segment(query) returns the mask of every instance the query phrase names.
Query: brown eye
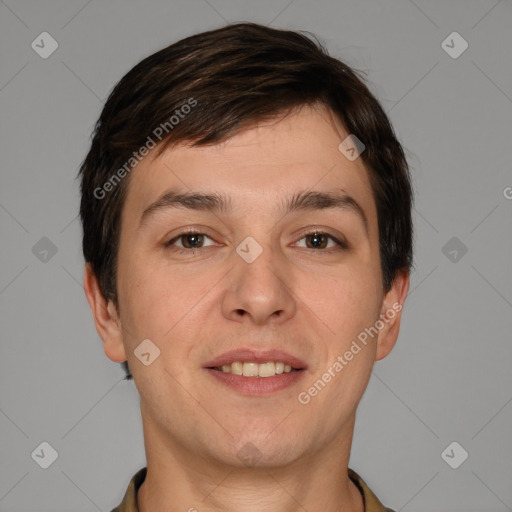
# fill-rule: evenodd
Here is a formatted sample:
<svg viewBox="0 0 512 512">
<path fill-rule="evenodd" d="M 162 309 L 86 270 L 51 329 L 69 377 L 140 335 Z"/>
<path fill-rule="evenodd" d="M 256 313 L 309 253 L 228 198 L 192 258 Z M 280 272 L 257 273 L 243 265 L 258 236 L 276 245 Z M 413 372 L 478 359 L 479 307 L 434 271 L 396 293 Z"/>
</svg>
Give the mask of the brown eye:
<svg viewBox="0 0 512 512">
<path fill-rule="evenodd" d="M 210 245 L 216 245 L 212 243 L 205 245 L 205 239 L 213 240 L 211 238 L 203 233 L 190 231 L 181 233 L 165 244 L 166 247 L 174 249 L 183 251 L 189 249 L 191 253 L 194 249 L 198 249 L 207 247 Z"/>
<path fill-rule="evenodd" d="M 307 235 L 305 238 L 310 240 L 310 243 L 307 243 L 308 248 L 313 248 L 317 249 L 319 248 L 323 249 L 327 246 L 328 238 L 325 234 L 314 233 L 314 234 Z"/>
<path fill-rule="evenodd" d="M 317 249 L 323 250 L 324 249 L 333 249 L 331 248 L 345 249 L 348 247 L 347 244 L 339 240 L 333 236 L 327 233 L 319 232 L 315 231 L 304 235 L 301 240 L 306 240 L 305 244 L 305 248 L 314 250 Z M 331 244 L 328 248 L 328 245 L 331 241 Z"/>
<path fill-rule="evenodd" d="M 204 242 L 204 238 L 202 234 L 196 233 L 188 233 L 190 234 L 181 235 L 180 237 L 182 241 L 183 247 L 188 248 L 192 248 L 201 247 L 203 242 Z"/>
</svg>

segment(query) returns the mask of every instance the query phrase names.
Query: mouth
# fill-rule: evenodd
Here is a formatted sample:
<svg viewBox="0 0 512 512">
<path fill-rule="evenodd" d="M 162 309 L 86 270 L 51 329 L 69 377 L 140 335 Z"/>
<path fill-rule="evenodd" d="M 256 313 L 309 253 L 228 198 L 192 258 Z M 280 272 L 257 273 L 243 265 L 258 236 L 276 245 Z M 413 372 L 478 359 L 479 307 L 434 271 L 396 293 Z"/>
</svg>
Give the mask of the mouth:
<svg viewBox="0 0 512 512">
<path fill-rule="evenodd" d="M 207 367 L 209 369 L 246 377 L 261 378 L 266 378 L 281 374 L 299 371 L 303 370 L 303 368 L 295 368 L 281 361 L 268 361 L 261 364 L 253 361 L 235 361 L 235 362 L 215 367 Z"/>
<path fill-rule="evenodd" d="M 285 352 L 276 350 L 260 351 L 249 349 L 241 349 L 225 353 L 204 364 L 203 368 L 219 381 L 245 395 L 262 395 L 281 390 L 296 383 L 304 375 L 307 365 L 302 360 Z"/>
<path fill-rule="evenodd" d="M 243 348 L 224 353 L 203 365 L 204 368 L 250 377 L 266 377 L 307 369 L 306 363 L 298 358 L 283 351 L 275 350 L 266 350 L 266 351 Z"/>
</svg>

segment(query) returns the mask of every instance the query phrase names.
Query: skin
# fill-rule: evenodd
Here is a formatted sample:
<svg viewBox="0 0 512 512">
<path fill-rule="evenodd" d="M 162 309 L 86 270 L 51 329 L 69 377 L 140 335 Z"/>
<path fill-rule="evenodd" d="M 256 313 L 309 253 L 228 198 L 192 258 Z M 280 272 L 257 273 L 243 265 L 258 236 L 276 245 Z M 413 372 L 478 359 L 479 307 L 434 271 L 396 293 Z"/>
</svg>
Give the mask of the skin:
<svg viewBox="0 0 512 512">
<path fill-rule="evenodd" d="M 153 510 L 248 511 L 348 510 L 363 511 L 363 499 L 347 472 L 357 406 L 366 388 L 375 362 L 387 356 L 398 339 L 400 312 L 305 406 L 296 397 L 319 379 L 365 328 L 371 326 L 396 303 L 403 304 L 410 284 L 408 271 L 398 273 L 388 294 L 383 291 L 379 251 L 377 214 L 368 175 L 361 158 L 350 162 L 337 148 L 348 133 L 324 106 L 298 108 L 284 117 L 249 127 L 217 145 L 193 148 L 183 143 L 167 149 L 157 159 L 152 151 L 131 173 L 126 202 L 122 211 L 118 272 L 119 313 L 100 293 L 96 277 L 86 264 L 84 287 L 106 355 L 115 363 L 128 360 L 140 398 L 148 471 L 137 497 L 141 512 Z M 202 368 L 203 364 L 226 351 L 241 347 L 278 348 L 307 361 L 308 368 L 299 383 L 265 397 L 244 396 L 220 383 Z M 232 197 L 232 213 L 168 209 L 150 218 L 143 229 L 137 229 L 143 209 L 171 187 L 181 191 L 222 192 Z M 283 216 L 282 199 L 301 190 L 337 192 L 341 188 L 357 200 L 368 217 L 368 235 L 360 218 L 348 210 L 296 211 Z M 207 236 L 195 254 L 175 252 L 164 244 L 190 225 Z M 326 249 L 311 248 L 311 237 L 304 236 L 318 228 L 347 241 L 349 248 L 339 250 L 332 240 Z M 147 337 L 160 348 L 160 356 L 147 367 L 134 356 L 135 348 Z M 249 235 L 261 245 L 263 253 L 249 265 L 234 250 Z M 246 466 L 236 455 L 249 442 L 258 449 L 259 458 L 253 467 Z M 187 236 L 178 239 L 174 247 L 187 244 Z"/>
</svg>

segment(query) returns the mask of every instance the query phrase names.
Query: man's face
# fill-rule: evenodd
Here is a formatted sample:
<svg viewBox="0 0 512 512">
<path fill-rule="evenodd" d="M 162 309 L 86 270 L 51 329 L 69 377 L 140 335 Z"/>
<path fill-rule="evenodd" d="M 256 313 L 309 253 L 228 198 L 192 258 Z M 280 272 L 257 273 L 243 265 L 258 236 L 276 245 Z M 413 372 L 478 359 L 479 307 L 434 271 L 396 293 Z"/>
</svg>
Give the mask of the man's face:
<svg viewBox="0 0 512 512">
<path fill-rule="evenodd" d="M 151 153 L 132 172 L 122 215 L 118 268 L 118 288 L 122 337 L 106 341 L 105 350 L 111 359 L 128 360 L 140 396 L 144 426 L 168 444 L 205 458 L 240 466 L 245 455 L 269 466 L 289 463 L 346 440 L 359 401 L 367 385 L 374 361 L 386 355 L 395 340 L 385 341 L 386 329 L 370 340 L 340 371 L 332 371 L 333 363 L 350 350 L 351 344 L 364 329 L 374 325 L 385 308 L 379 252 L 376 209 L 367 172 L 360 157 L 350 162 L 337 147 L 348 134 L 326 109 L 303 108 L 280 120 L 250 128 L 217 145 L 206 147 L 179 145 L 165 151 L 156 160 Z M 289 355 L 300 361 L 301 370 L 272 377 L 241 376 L 207 368 L 219 356 L 239 348 L 256 353 L 234 356 L 242 362 L 253 363 L 261 352 L 276 350 L 286 354 L 272 355 L 271 362 L 281 362 Z M 180 194 L 195 193 L 224 195 L 229 200 L 223 209 L 172 207 L 153 208 L 142 219 L 144 210 L 170 190 Z M 285 209 L 292 197 L 306 192 L 350 196 L 362 208 L 368 224 L 354 206 Z M 133 352 L 146 338 L 159 348 L 160 355 L 146 367 Z M 325 383 L 316 394 L 303 394 L 321 379 Z M 186 228 L 198 232 L 201 236 L 186 235 Z M 248 365 L 246 371 L 261 370 L 260 366 Z M 322 376 L 331 368 L 331 379 Z"/>
</svg>

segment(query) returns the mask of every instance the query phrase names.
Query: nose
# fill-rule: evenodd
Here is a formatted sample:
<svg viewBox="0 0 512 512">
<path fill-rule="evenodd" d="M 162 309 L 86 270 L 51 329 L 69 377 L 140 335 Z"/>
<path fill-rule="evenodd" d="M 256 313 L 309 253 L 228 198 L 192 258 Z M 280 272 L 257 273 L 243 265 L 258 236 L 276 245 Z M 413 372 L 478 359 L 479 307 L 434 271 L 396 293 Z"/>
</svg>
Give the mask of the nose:
<svg viewBox="0 0 512 512">
<path fill-rule="evenodd" d="M 278 324 L 285 322 L 295 315 L 297 308 L 296 298 L 293 291 L 293 276 L 290 264 L 281 253 L 274 252 L 270 246 L 265 245 L 260 255 L 253 261 L 244 258 L 237 252 L 233 251 L 233 271 L 227 274 L 227 286 L 223 296 L 222 305 L 223 315 L 228 319 L 240 322 L 249 322 L 255 325 L 263 325 L 267 323 Z"/>
</svg>

